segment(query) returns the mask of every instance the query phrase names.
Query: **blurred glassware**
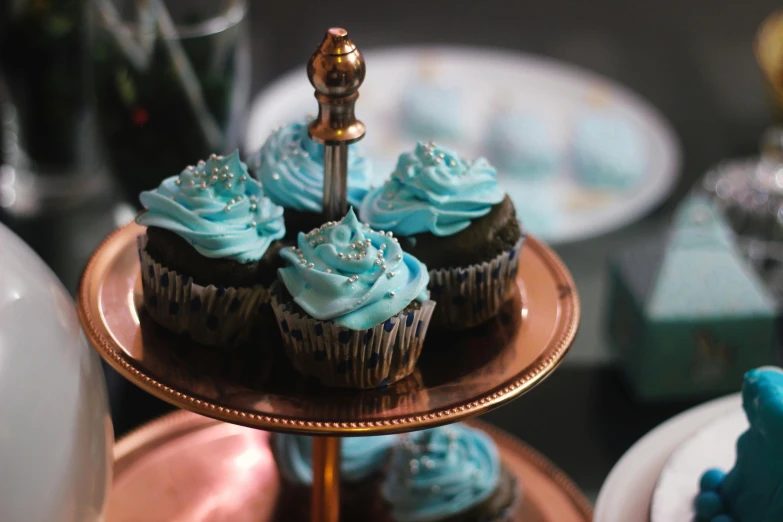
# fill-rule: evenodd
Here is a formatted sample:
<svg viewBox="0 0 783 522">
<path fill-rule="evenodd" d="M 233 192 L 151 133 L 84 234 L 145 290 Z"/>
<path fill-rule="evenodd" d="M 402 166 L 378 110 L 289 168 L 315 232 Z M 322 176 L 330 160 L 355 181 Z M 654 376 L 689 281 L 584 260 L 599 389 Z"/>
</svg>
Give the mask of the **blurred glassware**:
<svg viewBox="0 0 783 522">
<path fill-rule="evenodd" d="M 80 202 L 108 187 L 100 175 L 95 136 L 87 95 L 86 56 L 84 52 L 86 37 L 84 20 L 86 0 L 70 0 L 48 1 L 17 0 L 0 4 L 2 27 L 0 34 L 0 73 L 4 89 L 2 132 L 3 161 L 0 170 L 0 207 L 15 215 L 33 214 Z"/>
<path fill-rule="evenodd" d="M 250 86 L 250 61 L 246 0 L 90 0 L 90 52 L 98 123 L 113 176 L 128 200 L 137 205 L 138 192 L 156 186 L 163 178 L 177 174 L 187 166 L 213 153 L 226 154 L 238 147 Z"/>
<path fill-rule="evenodd" d="M 706 193 L 723 213 L 736 236 L 736 241 L 741 250 L 757 270 L 780 302 L 783 302 L 783 127 L 772 127 L 766 131 L 762 138 L 760 156 L 723 161 L 707 173 L 695 191 Z"/>
<path fill-rule="evenodd" d="M 104 513 L 111 483 L 113 435 L 105 382 L 98 355 L 88 343 L 78 321 L 74 302 L 51 271 L 31 248 L 4 226 L 0 225 L 0 380 L 0 470 L 0 521 L 5 522 L 99 522 L 105 520 Z"/>
</svg>

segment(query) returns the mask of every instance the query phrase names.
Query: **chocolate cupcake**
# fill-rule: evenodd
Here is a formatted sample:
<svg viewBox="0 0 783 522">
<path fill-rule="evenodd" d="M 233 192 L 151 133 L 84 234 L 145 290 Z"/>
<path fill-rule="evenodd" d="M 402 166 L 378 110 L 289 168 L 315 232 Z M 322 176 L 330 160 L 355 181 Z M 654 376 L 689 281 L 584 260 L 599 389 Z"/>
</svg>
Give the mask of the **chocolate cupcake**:
<svg viewBox="0 0 783 522">
<path fill-rule="evenodd" d="M 213 155 L 207 160 L 186 168 L 180 175 L 166 178 L 157 189 L 141 193 L 140 200 L 145 209 L 136 219 L 137 223 L 148 227 L 145 235 L 138 238 L 145 309 L 156 322 L 176 333 L 184 333 L 200 343 L 216 346 L 228 346 L 245 343 L 253 329 L 264 325 L 262 314 L 270 299 L 268 287 L 274 281 L 279 259 L 280 239 L 284 236 L 283 209 L 265 198 L 258 183 L 249 177 L 245 166 L 235 152 L 227 157 Z"/>
<path fill-rule="evenodd" d="M 397 442 L 397 435 L 383 435 L 385 436 L 351 437 L 341 439 L 340 481 L 340 508 L 341 520 L 350 521 L 364 521 L 373 504 L 389 461 L 390 450 Z M 310 514 L 311 504 L 311 491 L 313 479 L 312 462 L 312 437 L 282 434 L 276 434 L 272 436 L 271 446 L 282 480 L 282 489 L 275 520 L 307 520 Z"/>
<path fill-rule="evenodd" d="M 458 329 L 475 326 L 494 316 L 513 291 L 519 256 L 524 240 L 513 204 L 503 190 L 498 186 L 495 170 L 483 157 L 470 164 L 451 150 L 437 145 L 419 143 L 414 152 L 402 154 L 390 180 L 383 186 L 370 192 L 362 203 L 360 216 L 373 227 L 396 234 L 406 250 L 426 264 L 430 271 L 429 287 L 437 304 L 432 324 Z"/>
<path fill-rule="evenodd" d="M 374 388 L 393 383 L 411 374 L 419 357 L 434 306 L 426 289 L 429 278 L 426 267 L 411 255 L 404 253 L 396 239 L 360 223 L 352 210 L 340 221 L 327 223 L 307 234 L 299 233 L 298 248 L 288 247 L 281 250 L 281 257 L 288 266 L 278 271 L 280 282 L 272 287 L 272 304 L 283 336 L 285 351 L 295 368 L 305 376 L 313 376 L 327 386 L 354 388 Z"/>
<path fill-rule="evenodd" d="M 401 436 L 401 443 L 393 450 L 390 468 L 381 487 L 382 505 L 375 510 L 377 520 L 393 522 L 503 522 L 511 520 L 519 492 L 516 477 L 502 466 L 496 445 L 489 436 L 481 431 L 462 424 L 456 424 Z"/>
<path fill-rule="evenodd" d="M 285 208 L 287 239 L 296 239 L 298 232 L 308 232 L 324 223 L 322 205 L 323 198 L 324 168 L 323 162 L 324 146 L 309 139 L 307 130 L 309 120 L 302 120 L 279 128 L 268 138 L 260 150 L 249 159 L 250 171 L 263 185 L 266 196 L 276 204 Z M 348 180 L 347 195 L 349 204 L 358 207 L 369 190 L 369 181 L 371 174 L 371 162 L 360 153 L 359 144 L 351 144 L 348 149 Z"/>
</svg>

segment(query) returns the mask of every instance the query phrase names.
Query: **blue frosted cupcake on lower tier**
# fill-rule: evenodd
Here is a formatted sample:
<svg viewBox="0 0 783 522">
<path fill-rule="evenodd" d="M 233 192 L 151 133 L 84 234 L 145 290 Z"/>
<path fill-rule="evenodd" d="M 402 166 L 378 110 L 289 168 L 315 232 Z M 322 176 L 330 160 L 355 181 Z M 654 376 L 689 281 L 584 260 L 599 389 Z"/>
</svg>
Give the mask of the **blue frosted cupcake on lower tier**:
<svg viewBox="0 0 783 522">
<path fill-rule="evenodd" d="M 341 221 L 327 223 L 305 234 L 300 232 L 296 247 L 281 249 L 281 256 L 286 266 L 278 270 L 279 282 L 272 290 L 272 305 L 280 327 L 287 356 L 297 370 L 304 375 L 314 377 L 327 386 L 354 388 L 370 388 L 383 387 L 406 377 L 414 371 L 435 305 L 429 298 L 427 287 L 429 277 L 426 266 L 402 249 L 397 239 L 360 222 L 351 209 Z"/>
<path fill-rule="evenodd" d="M 469 328 L 494 317 L 516 288 L 514 281 L 525 236 L 522 232 L 512 201 L 498 183 L 496 170 L 482 157 L 470 163 L 448 148 L 431 143 L 418 143 L 414 151 L 401 154 L 391 178 L 382 186 L 370 192 L 362 203 L 360 216 L 373 227 L 396 235 L 406 249 L 427 265 L 430 271 L 430 291 L 437 304 L 434 314 L 433 326 L 455 329 Z"/>
<path fill-rule="evenodd" d="M 390 467 L 381 487 L 382 506 L 378 511 L 380 520 L 392 522 L 510 522 L 520 491 L 515 476 L 503 467 L 496 445 L 488 435 L 481 431 L 462 424 L 456 424 L 402 436 L 400 444 L 393 450 Z"/>
<path fill-rule="evenodd" d="M 489 126 L 486 145 L 490 159 L 501 169 L 508 172 L 511 176 L 528 181 L 539 181 L 549 179 L 555 175 L 558 161 L 556 142 L 551 129 L 543 119 L 527 113 L 511 110 L 500 113 L 494 117 Z"/>
<path fill-rule="evenodd" d="M 364 521 L 373 505 L 388 465 L 392 447 L 396 445 L 399 436 L 393 435 L 363 437 L 349 437 L 341 439 L 340 482 L 340 507 L 341 521 Z M 282 480 L 282 491 L 276 520 L 304 520 L 309 517 L 311 504 L 311 491 L 313 479 L 312 460 L 313 437 L 282 434 L 275 434 L 272 438 L 271 446 Z"/>
<path fill-rule="evenodd" d="M 637 129 L 625 118 L 612 112 L 596 111 L 585 115 L 578 122 L 574 131 L 572 157 L 574 174 L 578 183 L 586 187 L 613 190 L 627 190 L 633 188 L 641 179 L 645 171 L 646 161 L 643 141 Z"/>
<path fill-rule="evenodd" d="M 308 135 L 308 119 L 303 119 L 278 128 L 268 137 L 261 149 L 250 157 L 248 162 L 251 173 L 263 184 L 265 194 L 271 201 L 285 209 L 287 239 L 296 239 L 298 232 L 307 232 L 323 224 L 322 212 L 324 173 L 324 146 L 313 141 Z M 349 204 L 358 207 L 369 189 L 372 172 L 370 160 L 361 153 L 361 144 L 351 144 L 348 149 L 348 163 L 347 196 Z"/>
</svg>

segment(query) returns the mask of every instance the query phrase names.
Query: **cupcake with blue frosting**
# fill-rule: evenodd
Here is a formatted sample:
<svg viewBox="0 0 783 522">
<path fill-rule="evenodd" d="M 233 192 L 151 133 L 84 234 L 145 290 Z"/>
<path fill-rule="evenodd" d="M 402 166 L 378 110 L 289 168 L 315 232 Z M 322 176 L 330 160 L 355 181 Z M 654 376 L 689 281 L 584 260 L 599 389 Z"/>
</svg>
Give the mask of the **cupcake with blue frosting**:
<svg viewBox="0 0 783 522">
<path fill-rule="evenodd" d="M 413 433 L 402 437 L 401 442 L 393 451 L 390 468 L 381 487 L 381 495 L 385 505 L 380 511 L 386 515 L 380 519 L 395 522 L 498 522 L 510 520 L 519 494 L 516 478 L 503 467 L 496 445 L 488 435 L 481 431 L 461 424 L 447 426 Z"/>
<path fill-rule="evenodd" d="M 214 155 L 194 166 L 189 166 L 178 175 L 165 179 L 156 189 L 142 192 L 139 199 L 144 209 L 136 218 L 137 223 L 147 227 L 146 234 L 138 238 L 145 309 L 156 322 L 176 333 L 186 333 L 200 343 L 219 346 L 241 344 L 248 340 L 253 328 L 261 325 L 260 317 L 266 309 L 269 316 L 269 287 L 274 281 L 279 260 L 280 240 L 284 235 L 283 209 L 265 197 L 258 183 L 249 176 L 245 165 L 236 152 L 226 157 Z"/>
<path fill-rule="evenodd" d="M 366 520 L 369 510 L 373 508 L 374 501 L 388 465 L 391 451 L 399 437 L 395 435 L 364 437 L 349 437 L 341 439 L 340 480 L 340 511 L 342 520 Z M 271 446 L 282 481 L 281 500 L 278 504 L 280 510 L 274 518 L 280 520 L 290 520 L 303 519 L 309 516 L 312 484 L 313 480 L 312 459 L 312 437 L 283 434 L 276 434 L 272 437 Z"/>
<path fill-rule="evenodd" d="M 279 283 L 272 290 L 272 303 L 283 337 L 286 354 L 296 369 L 306 376 L 314 377 L 327 386 L 354 388 L 377 388 L 395 382 L 411 374 L 418 359 L 435 303 L 429 299 L 427 287 L 429 276 L 426 266 L 404 250 L 392 233 L 379 232 L 360 222 L 352 210 L 340 221 L 328 222 L 306 234 L 298 233 L 297 246 L 281 249 L 281 256 L 286 266 L 278 271 Z"/>
<path fill-rule="evenodd" d="M 460 92 L 450 82 L 444 81 L 437 67 L 436 57 L 423 57 L 419 67 L 419 74 L 407 86 L 403 92 L 400 102 L 400 113 L 403 130 L 414 139 L 457 139 L 462 135 L 464 128 L 464 117 Z"/>
<path fill-rule="evenodd" d="M 513 291 L 520 253 L 524 240 L 513 204 L 508 196 L 498 185 L 496 171 L 483 157 L 470 163 L 450 149 L 431 143 L 419 143 L 414 151 L 402 154 L 390 179 L 381 187 L 370 192 L 362 203 L 360 217 L 374 228 L 394 233 L 407 250 L 426 264 L 430 271 L 430 291 L 437 304 L 433 320 L 434 325 L 461 328 L 475 326 L 494 316 Z"/>
<path fill-rule="evenodd" d="M 577 123 L 574 131 L 572 156 L 574 173 L 577 181 L 583 186 L 596 189 L 621 191 L 630 189 L 637 185 L 644 174 L 646 163 L 645 153 L 642 138 L 637 129 L 628 119 L 609 111 L 597 111 L 585 114 Z"/>
<path fill-rule="evenodd" d="M 552 178 L 557 173 L 558 155 L 555 137 L 550 126 L 541 118 L 535 115 L 513 110 L 507 110 L 498 114 L 491 122 L 487 134 L 487 147 L 489 156 L 498 167 L 516 178 L 528 181 L 540 181 Z"/>
<path fill-rule="evenodd" d="M 286 227 L 289 239 L 296 239 L 298 232 L 307 232 L 321 225 L 323 221 L 324 146 L 313 141 L 308 135 L 308 120 L 302 120 L 281 127 L 271 134 L 260 150 L 249 159 L 251 173 L 262 183 L 266 195 L 272 202 L 285 208 Z M 358 207 L 369 189 L 371 176 L 371 162 L 361 152 L 359 144 L 351 144 L 348 148 L 348 166 L 347 197 L 349 204 Z"/>
</svg>

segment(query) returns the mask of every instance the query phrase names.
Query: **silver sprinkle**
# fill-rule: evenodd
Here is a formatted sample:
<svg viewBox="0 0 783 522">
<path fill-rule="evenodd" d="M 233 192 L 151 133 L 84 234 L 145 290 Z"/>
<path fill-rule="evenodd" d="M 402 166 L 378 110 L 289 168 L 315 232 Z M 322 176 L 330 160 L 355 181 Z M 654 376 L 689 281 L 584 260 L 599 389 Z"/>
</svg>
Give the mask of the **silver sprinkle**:
<svg viewBox="0 0 783 522">
<path fill-rule="evenodd" d="M 344 256 L 345 255 L 341 252 L 340 252 L 337 254 L 338 258 L 343 258 Z"/>
<path fill-rule="evenodd" d="M 349 254 L 345 257 L 347 258 L 345 259 L 352 260 L 354 256 L 352 255 L 354 254 Z"/>
<path fill-rule="evenodd" d="M 181 181 L 180 179 L 176 179 L 174 182 L 177 186 L 181 185 Z"/>
<path fill-rule="evenodd" d="M 251 204 L 250 206 L 250 210 L 253 211 L 257 209 L 257 205 L 255 204 Z"/>
<path fill-rule="evenodd" d="M 312 262 L 307 264 L 307 268 L 313 268 L 314 266 L 314 265 Z"/>
<path fill-rule="evenodd" d="M 392 241 L 395 243 L 399 243 L 398 239 L 397 238 L 393 238 Z"/>
<path fill-rule="evenodd" d="M 393 209 L 393 206 L 390 202 L 388 205 L 387 203 L 387 208 L 389 209 Z"/>
<path fill-rule="evenodd" d="M 393 235 L 394 234 L 390 231 L 388 231 L 387 233 L 386 231 L 386 236 L 388 237 L 392 237 Z"/>
<path fill-rule="evenodd" d="M 229 171 L 229 167 L 230 166 L 226 165 L 223 168 L 224 173 Z"/>
<path fill-rule="evenodd" d="M 346 283 L 352 283 L 353 281 L 353 279 L 349 277 L 349 278 L 346 279 Z"/>
<path fill-rule="evenodd" d="M 230 183 L 226 183 L 225 186 L 226 189 L 231 189 L 233 185 L 229 182 Z"/>
<path fill-rule="evenodd" d="M 387 267 L 384 263 L 383 265 L 381 265 L 380 269 L 381 271 L 385 271 Z"/>
<path fill-rule="evenodd" d="M 207 187 L 207 186 L 206 182 L 202 182 L 200 185 L 201 190 L 202 189 L 206 189 Z"/>
<path fill-rule="evenodd" d="M 257 222 L 255 221 L 251 221 L 250 223 L 250 227 L 253 228 L 255 228 L 257 226 Z"/>
<path fill-rule="evenodd" d="M 220 175 L 220 179 L 222 180 L 226 180 L 227 179 L 227 175 L 224 173 Z M 212 169 L 215 170 L 217 169 Z"/>
<path fill-rule="evenodd" d="M 218 178 L 217 176 L 211 176 L 210 181 L 214 183 L 215 182 L 219 179 Z"/>
<path fill-rule="evenodd" d="M 225 211 L 228 212 L 231 210 L 231 206 L 229 205 L 228 204 L 225 208 Z"/>
<path fill-rule="evenodd" d="M 306 150 L 302 150 L 301 153 L 302 156 L 304 157 L 308 157 L 309 155 L 309 154 Z"/>
<path fill-rule="evenodd" d="M 300 264 L 306 264 L 307 262 L 306 260 L 302 258 L 301 260 L 300 258 Z"/>
<path fill-rule="evenodd" d="M 396 260 L 398 260 L 398 261 L 402 259 L 402 255 L 398 254 L 397 256 L 396 254 Z"/>
<path fill-rule="evenodd" d="M 312 240 L 308 243 L 310 243 L 310 246 L 315 246 L 316 243 L 315 240 Z"/>
<path fill-rule="evenodd" d="M 380 245 L 380 250 L 382 250 L 382 251 L 386 249 L 387 245 L 385 243 Z"/>
<path fill-rule="evenodd" d="M 234 178 L 234 174 L 232 173 L 228 173 L 227 175 L 228 179 L 232 179 Z"/>
<path fill-rule="evenodd" d="M 378 259 L 375 261 L 375 265 L 381 265 L 381 263 L 382 263 L 380 259 Z"/>
<path fill-rule="evenodd" d="M 393 291 L 389 291 L 389 295 L 390 297 L 394 297 L 395 296 L 395 292 Z"/>
<path fill-rule="evenodd" d="M 325 268 L 325 273 L 329 274 L 330 272 L 331 274 L 332 270 L 328 268 L 326 270 Z"/>
<path fill-rule="evenodd" d="M 280 179 L 280 175 L 277 173 L 273 173 L 272 177 L 274 180 L 278 180 Z"/>
<path fill-rule="evenodd" d="M 204 166 L 205 164 L 204 160 L 199 160 L 198 162 L 198 166 Z"/>
<path fill-rule="evenodd" d="M 190 181 L 189 179 L 188 185 L 191 186 L 195 185 L 195 181 L 191 179 Z"/>
<path fill-rule="evenodd" d="M 192 165 L 190 165 L 185 168 L 188 170 L 194 170 L 195 167 Z"/>
<path fill-rule="evenodd" d="M 434 469 L 436 465 L 436 464 L 433 460 L 429 459 L 427 459 L 426 462 L 424 462 L 426 468 L 429 469 Z"/>
<path fill-rule="evenodd" d="M 245 182 L 247 179 L 247 177 L 243 175 L 239 179 L 240 182 Z"/>
<path fill-rule="evenodd" d="M 216 167 L 212 169 L 212 174 L 217 174 L 219 173 L 219 169 Z"/>
<path fill-rule="evenodd" d="M 434 163 L 437 164 L 441 163 L 442 160 L 438 157 L 434 157 L 436 158 L 433 158 Z"/>
<path fill-rule="evenodd" d="M 214 159 L 213 160 L 217 158 L 216 154 L 214 153 L 212 153 L 209 157 L 210 159 Z"/>
<path fill-rule="evenodd" d="M 387 273 L 387 277 L 390 278 L 394 277 L 395 273 L 391 271 Z"/>
<path fill-rule="evenodd" d="M 229 200 L 229 205 L 231 205 L 235 204 L 236 201 L 234 199 L 230 199 L 232 200 Z"/>
<path fill-rule="evenodd" d="M 449 166 L 451 167 L 455 167 L 457 165 L 456 161 L 452 159 L 452 160 L 449 161 Z"/>
</svg>

